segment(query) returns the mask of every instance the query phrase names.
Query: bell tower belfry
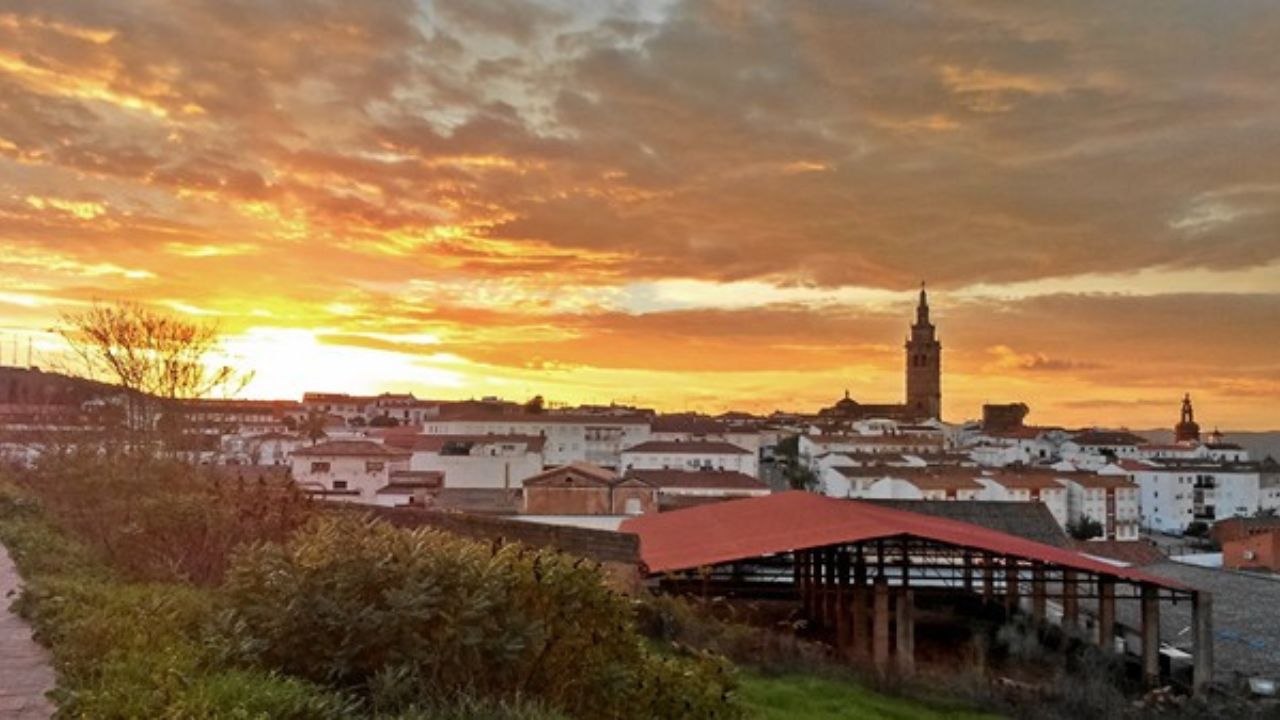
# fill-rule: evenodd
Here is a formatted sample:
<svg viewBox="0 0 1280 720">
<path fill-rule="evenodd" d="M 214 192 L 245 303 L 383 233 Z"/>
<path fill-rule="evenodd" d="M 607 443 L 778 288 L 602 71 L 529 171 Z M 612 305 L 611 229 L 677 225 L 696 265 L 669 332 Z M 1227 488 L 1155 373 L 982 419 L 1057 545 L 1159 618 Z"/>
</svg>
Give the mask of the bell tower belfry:
<svg viewBox="0 0 1280 720">
<path fill-rule="evenodd" d="M 1175 442 L 1194 444 L 1200 442 L 1200 427 L 1194 417 L 1194 411 L 1189 392 L 1183 398 L 1180 421 L 1175 427 Z"/>
<path fill-rule="evenodd" d="M 936 336 L 936 329 L 930 320 L 927 292 L 922 281 L 919 297 L 916 321 L 911 327 L 911 333 L 905 344 L 906 356 L 906 408 L 908 412 L 921 418 L 941 418 L 941 345 Z"/>
</svg>

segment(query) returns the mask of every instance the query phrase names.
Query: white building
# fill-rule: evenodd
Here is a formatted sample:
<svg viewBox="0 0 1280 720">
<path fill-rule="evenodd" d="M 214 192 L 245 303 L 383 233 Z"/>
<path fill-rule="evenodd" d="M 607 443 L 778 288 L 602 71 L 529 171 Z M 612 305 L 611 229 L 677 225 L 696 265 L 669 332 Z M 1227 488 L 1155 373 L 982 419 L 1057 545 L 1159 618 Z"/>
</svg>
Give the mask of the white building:
<svg viewBox="0 0 1280 720">
<path fill-rule="evenodd" d="M 298 449 L 291 455 L 292 475 L 299 486 L 313 495 L 337 501 L 370 504 L 395 504 L 387 495 L 380 500 L 378 492 L 392 483 L 393 473 L 409 471 L 410 453 L 367 440 L 336 440 Z"/>
<path fill-rule="evenodd" d="M 642 443 L 650 438 L 649 418 L 638 415 L 590 415 L 549 413 L 512 413 L 508 414 L 472 413 L 454 417 L 442 417 L 424 420 L 423 432 L 432 435 L 514 435 L 545 437 L 544 465 L 557 466 L 585 462 L 609 468 L 620 467 L 622 450 Z"/>
<path fill-rule="evenodd" d="M 980 500 L 1014 502 L 1040 502 L 1046 507 L 1060 526 L 1065 527 L 1068 520 L 1068 507 L 1067 488 L 1057 480 L 1058 474 L 1034 470 L 1018 471 L 1005 471 L 978 476 L 974 479 L 984 487 L 976 498 Z"/>
<path fill-rule="evenodd" d="M 723 500 L 770 495 L 769 487 L 755 477 L 738 471 L 633 469 L 627 472 L 626 478 L 640 480 L 658 489 L 660 506 L 664 505 L 679 504 L 684 501 Z"/>
<path fill-rule="evenodd" d="M 755 478 L 759 475 L 758 457 L 755 453 L 727 442 L 711 441 L 678 442 L 668 441 L 649 441 L 624 450 L 621 454 L 622 468 L 627 471 L 636 470 L 715 470 L 740 472 Z"/>
<path fill-rule="evenodd" d="M 982 433 L 969 436 L 966 440 L 970 451 L 970 455 L 978 464 L 989 467 L 1004 467 L 1017 464 L 1030 465 L 1049 462 L 1058 455 L 1061 439 L 1057 437 L 1060 431 L 1051 431 L 1034 427 L 1025 427 L 1001 432 Z"/>
<path fill-rule="evenodd" d="M 542 472 L 545 466 L 543 450 L 546 444 L 546 438 L 526 435 L 417 435 L 408 443 L 412 456 L 410 468 L 417 472 L 431 471 L 443 473 L 445 488 L 492 488 L 511 489 L 522 488 L 524 480 Z M 402 438 L 389 439 L 396 444 L 406 443 Z"/>
<path fill-rule="evenodd" d="M 1143 454 L 1142 447 L 1150 444 L 1146 439 L 1126 431 L 1089 430 L 1076 435 L 1062 443 L 1060 450 L 1061 459 L 1071 463 L 1077 467 L 1095 471 L 1114 461 L 1142 459 Z"/>
<path fill-rule="evenodd" d="M 1105 469 L 1100 473 L 1065 473 L 1056 477 L 1067 488 L 1067 511 L 1069 523 L 1079 523 L 1084 517 L 1097 522 L 1103 529 L 1102 540 L 1139 540 L 1139 530 L 1141 515 L 1140 495 L 1138 486 L 1127 477 L 1107 474 Z"/>
<path fill-rule="evenodd" d="M 1261 510 L 1280 509 L 1280 469 L 1272 463 L 1231 463 L 1156 461 L 1128 461 L 1119 464 L 1140 488 L 1141 520 L 1143 526 L 1162 532 L 1183 533 L 1192 522 L 1211 524 L 1220 519 L 1257 514 Z"/>
<path fill-rule="evenodd" d="M 687 442 L 692 441 L 720 441 L 736 445 L 759 455 L 762 445 L 761 431 L 752 426 L 744 424 L 733 424 L 706 417 L 690 415 L 664 415 L 654 418 L 651 423 L 650 440 Z"/>
<path fill-rule="evenodd" d="M 952 472 L 949 468 L 947 472 L 901 474 L 893 473 L 868 481 L 864 479 L 860 482 L 866 489 L 862 497 L 877 499 L 945 500 L 956 501 L 965 501 L 976 500 L 983 487 L 980 483 L 976 482 L 969 473 Z"/>
<path fill-rule="evenodd" d="M 224 464 L 255 465 L 288 465 L 290 457 L 294 452 L 308 443 L 306 438 L 298 434 L 282 432 L 269 432 L 254 434 L 235 434 L 222 436 L 222 452 Z"/>
<path fill-rule="evenodd" d="M 938 454 L 946 449 L 945 439 L 939 433 L 927 434 L 916 434 L 872 435 L 832 435 L 812 434 L 800 435 L 798 442 L 798 454 L 801 462 L 815 471 L 819 471 L 817 460 L 821 457 L 833 453 L 882 453 L 905 454 Z"/>
</svg>

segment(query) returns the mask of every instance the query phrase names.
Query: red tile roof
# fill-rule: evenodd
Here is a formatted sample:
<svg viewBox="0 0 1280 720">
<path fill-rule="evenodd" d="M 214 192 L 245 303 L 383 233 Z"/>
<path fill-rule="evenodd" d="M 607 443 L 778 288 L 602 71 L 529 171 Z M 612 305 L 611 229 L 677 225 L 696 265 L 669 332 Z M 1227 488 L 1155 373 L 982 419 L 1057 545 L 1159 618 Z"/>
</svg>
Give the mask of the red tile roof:
<svg viewBox="0 0 1280 720">
<path fill-rule="evenodd" d="M 752 454 L 749 450 L 726 442 L 712 441 L 648 441 L 623 450 L 622 453 L 657 453 L 680 454 Z"/>
<path fill-rule="evenodd" d="M 1179 583 L 1128 568 L 1117 567 L 1077 553 L 957 521 L 891 509 L 871 503 L 834 499 L 799 490 L 769 495 L 626 519 L 619 529 L 640 537 L 641 559 L 650 574 L 683 570 L 805 549 L 906 535 L 959 547 L 996 552 L 1135 582 L 1142 582 L 1183 591 L 1190 589 Z"/>
<path fill-rule="evenodd" d="M 768 491 L 768 486 L 756 478 L 740 472 L 728 471 L 640 470 L 629 470 L 627 476 L 657 487 L 671 489 L 710 489 L 752 491 Z"/>
<path fill-rule="evenodd" d="M 1038 438 L 1048 430 L 1044 428 L 1028 426 L 1018 428 L 1000 431 L 984 433 L 989 437 L 1011 439 L 1023 439 L 1032 440 Z"/>
<path fill-rule="evenodd" d="M 983 477 L 999 484 L 1008 489 L 1045 490 L 1064 490 L 1064 486 L 1056 480 L 1057 474 L 1033 473 L 1022 473 L 1014 471 L 1005 471 L 991 474 Z"/>
<path fill-rule="evenodd" d="M 1102 475 L 1087 473 L 1064 473 L 1061 478 L 1089 489 L 1135 489 L 1139 487 L 1126 476 L 1120 475 Z"/>
<path fill-rule="evenodd" d="M 1081 446 L 1142 446 L 1148 444 L 1148 439 L 1127 431 L 1116 431 L 1090 430 L 1078 434 L 1072 437 L 1072 441 Z"/>
<path fill-rule="evenodd" d="M 412 494 L 418 490 L 429 489 L 438 489 L 442 487 L 444 482 L 444 473 L 436 471 L 401 471 L 391 473 L 391 483 L 377 490 L 377 494 L 395 494 L 399 495 Z"/>
<path fill-rule="evenodd" d="M 1126 541 L 1116 541 L 1091 540 L 1087 541 L 1073 541 L 1074 548 L 1079 552 L 1099 557 L 1103 557 L 1132 565 L 1142 566 L 1165 560 L 1165 555 L 1152 543 L 1146 540 Z"/>
<path fill-rule="evenodd" d="M 610 470 L 590 463 L 582 462 L 552 468 L 525 479 L 522 484 L 527 487 L 548 484 L 554 484 L 556 480 L 568 475 L 576 475 L 603 485 L 611 485 L 619 480 L 617 474 Z"/>
<path fill-rule="evenodd" d="M 814 443 L 825 445 L 852 445 L 897 447 L 940 446 L 945 443 L 945 439 L 940 436 L 917 434 L 900 434 L 896 435 L 818 435 L 804 436 Z"/>
<path fill-rule="evenodd" d="M 506 413 L 480 410 L 463 412 L 438 419 L 442 422 L 481 422 L 505 424 L 579 424 L 591 426 L 631 425 L 648 425 L 650 421 L 648 417 L 640 415 L 616 415 L 569 413 Z"/>
<path fill-rule="evenodd" d="M 655 433 L 677 433 L 711 435 L 729 433 L 729 427 L 725 424 L 713 419 L 704 417 L 684 415 L 668 415 L 655 417 L 651 424 L 651 431 Z"/>
<path fill-rule="evenodd" d="M 982 470 L 974 468 L 943 466 L 919 467 L 894 467 L 871 466 L 867 467 L 837 468 L 841 475 L 850 478 L 880 479 L 885 478 L 898 479 L 909 483 L 922 490 L 980 490 L 984 487 L 974 479 L 982 476 Z"/>
<path fill-rule="evenodd" d="M 312 457 L 333 457 L 344 456 L 367 457 L 407 457 L 411 454 L 370 440 L 333 440 L 298 449 L 293 452 L 293 456 Z"/>
<path fill-rule="evenodd" d="M 492 434 L 470 435 L 432 435 L 420 434 L 413 437 L 411 443 L 403 438 L 387 439 L 387 444 L 396 444 L 414 451 L 429 452 L 439 452 L 447 445 L 504 444 L 525 445 L 527 452 L 540 452 L 545 448 L 546 437 L 534 435 L 504 435 Z"/>
</svg>

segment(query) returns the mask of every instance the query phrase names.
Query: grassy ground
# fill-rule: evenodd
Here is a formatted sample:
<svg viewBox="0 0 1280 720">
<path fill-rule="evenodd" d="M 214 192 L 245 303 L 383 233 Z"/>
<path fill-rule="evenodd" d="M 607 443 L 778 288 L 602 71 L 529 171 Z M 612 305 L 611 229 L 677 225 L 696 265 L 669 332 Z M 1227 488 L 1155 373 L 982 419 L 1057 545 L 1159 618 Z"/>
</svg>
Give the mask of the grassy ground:
<svg viewBox="0 0 1280 720">
<path fill-rule="evenodd" d="M 738 694 L 757 720 L 789 720 L 802 718 L 806 720 L 928 720 L 945 718 L 955 720 L 984 720 L 995 717 L 972 712 L 882 695 L 852 683 L 809 675 L 786 675 L 774 677 L 744 674 Z"/>
</svg>

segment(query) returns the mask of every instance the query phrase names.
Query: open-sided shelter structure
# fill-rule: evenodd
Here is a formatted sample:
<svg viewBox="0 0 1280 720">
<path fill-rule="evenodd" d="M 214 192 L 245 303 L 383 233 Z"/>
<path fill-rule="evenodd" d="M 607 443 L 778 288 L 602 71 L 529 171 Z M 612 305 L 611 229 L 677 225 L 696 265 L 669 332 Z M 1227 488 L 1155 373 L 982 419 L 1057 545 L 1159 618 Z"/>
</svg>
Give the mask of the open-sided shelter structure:
<svg viewBox="0 0 1280 720">
<path fill-rule="evenodd" d="M 1193 686 L 1198 692 L 1212 679 L 1212 612 L 1210 595 L 1173 581 L 1055 547 L 967 523 L 860 502 L 795 491 L 628 519 L 620 530 L 639 536 L 642 571 L 674 587 L 741 597 L 796 599 L 808 618 L 852 658 L 869 659 L 878 667 L 889 668 L 891 648 L 898 671 L 911 672 L 915 661 L 914 611 L 916 593 L 975 595 L 990 603 L 1002 603 L 1010 613 L 1026 604 L 1033 617 L 1044 621 L 1049 600 L 1059 605 L 1062 625 L 1081 628 L 1081 600 L 1097 601 L 1097 642 L 1114 648 L 1117 601 L 1140 602 L 1142 674 L 1152 684 L 1160 676 L 1160 602 L 1190 602 L 1193 608 Z"/>
</svg>

